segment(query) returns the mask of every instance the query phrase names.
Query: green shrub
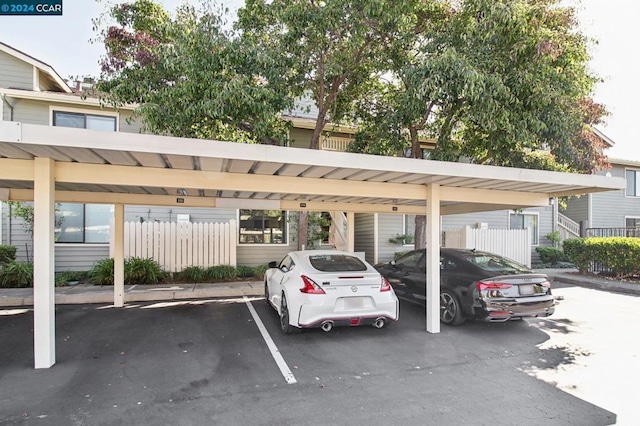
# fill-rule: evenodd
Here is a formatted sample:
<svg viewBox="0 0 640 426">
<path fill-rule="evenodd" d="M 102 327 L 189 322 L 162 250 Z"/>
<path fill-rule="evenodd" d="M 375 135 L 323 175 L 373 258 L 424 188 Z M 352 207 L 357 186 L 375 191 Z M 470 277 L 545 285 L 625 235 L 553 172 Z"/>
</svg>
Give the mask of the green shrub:
<svg viewBox="0 0 640 426">
<path fill-rule="evenodd" d="M 209 267 L 206 271 L 207 279 L 213 281 L 221 281 L 233 279 L 237 278 L 237 271 L 235 267 L 230 265 L 218 265 Z"/>
<path fill-rule="evenodd" d="M 581 272 L 586 273 L 590 266 L 591 262 L 597 262 L 610 269 L 619 277 L 630 276 L 635 275 L 640 273 L 640 239 L 627 237 L 594 237 L 590 238 L 581 238 L 565 240 L 563 244 L 564 250 L 569 259 Z"/>
<path fill-rule="evenodd" d="M 20 263 L 12 260 L 11 262 L 7 263 L 0 268 L 0 287 L 9 288 L 24 288 L 33 287 L 33 265 L 30 263 Z"/>
<path fill-rule="evenodd" d="M 87 272 L 79 271 L 62 271 L 64 272 L 57 273 L 55 279 L 55 286 L 65 286 L 68 282 L 77 281 L 81 281 L 87 278 L 88 274 Z"/>
<path fill-rule="evenodd" d="M 177 274 L 176 278 L 182 281 L 196 283 L 205 282 L 207 279 L 207 269 L 197 266 L 189 266 Z"/>
<path fill-rule="evenodd" d="M 554 247 L 536 247 L 536 251 L 539 255 L 542 262 L 546 264 L 554 265 L 561 261 L 565 258 L 563 251 Z"/>
<path fill-rule="evenodd" d="M 151 258 L 142 258 L 132 257 L 125 260 L 124 269 L 124 280 L 126 284 L 155 284 L 162 281 L 166 278 L 166 274 L 162 269 L 158 262 Z"/>
<path fill-rule="evenodd" d="M 237 277 L 242 278 L 250 278 L 255 276 L 255 269 L 252 267 L 243 265 L 239 265 L 236 267 L 237 273 Z"/>
<path fill-rule="evenodd" d="M 163 281 L 167 275 L 158 263 L 152 259 L 148 258 L 139 258 L 134 257 L 124 260 L 124 280 L 125 284 L 154 284 Z M 100 260 L 94 264 L 88 275 L 90 282 L 99 285 L 113 285 L 114 266 L 114 262 L 113 258 L 106 258 Z"/>
<path fill-rule="evenodd" d="M 106 258 L 95 262 L 88 274 L 90 282 L 97 285 L 113 285 L 114 267 L 114 258 Z"/>
<path fill-rule="evenodd" d="M 9 245 L 0 245 L 0 266 L 8 264 L 16 260 L 16 247 Z"/>
<path fill-rule="evenodd" d="M 253 268 L 254 272 L 254 277 L 255 277 L 259 280 L 264 280 L 264 276 L 267 269 L 269 269 L 268 264 L 262 264 Z"/>
</svg>

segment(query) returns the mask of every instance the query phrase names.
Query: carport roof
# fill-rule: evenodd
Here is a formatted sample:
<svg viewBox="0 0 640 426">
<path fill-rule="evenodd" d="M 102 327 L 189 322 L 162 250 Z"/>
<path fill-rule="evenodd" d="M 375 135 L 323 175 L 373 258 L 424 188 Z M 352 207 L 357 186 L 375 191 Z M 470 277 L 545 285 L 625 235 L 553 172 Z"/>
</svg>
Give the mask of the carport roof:
<svg viewBox="0 0 640 426">
<path fill-rule="evenodd" d="M 548 205 L 549 198 L 621 189 L 626 187 L 624 179 L 597 175 L 585 175 L 501 167 L 303 149 L 128 133 L 117 133 L 7 122 L 0 122 L 0 188 L 5 188 L 0 199 L 31 200 L 33 196 L 34 157 L 46 157 L 55 160 L 56 200 L 61 201 L 265 209 L 362 211 L 400 213 L 425 213 L 426 185 L 439 184 L 442 214 Z"/>
</svg>

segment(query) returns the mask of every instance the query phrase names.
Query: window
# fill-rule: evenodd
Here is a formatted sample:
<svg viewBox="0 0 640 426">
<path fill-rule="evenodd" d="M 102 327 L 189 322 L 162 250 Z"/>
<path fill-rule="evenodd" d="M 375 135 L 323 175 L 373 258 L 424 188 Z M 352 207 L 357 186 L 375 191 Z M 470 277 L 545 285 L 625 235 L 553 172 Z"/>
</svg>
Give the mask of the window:
<svg viewBox="0 0 640 426">
<path fill-rule="evenodd" d="M 408 236 L 403 240 L 403 245 L 414 245 L 415 227 L 415 221 L 416 215 L 403 215 L 403 235 Z"/>
<path fill-rule="evenodd" d="M 112 205 L 96 204 L 59 203 L 55 220 L 56 226 L 55 232 L 56 238 L 56 242 L 63 243 L 109 243 L 110 228 L 110 224 L 113 213 L 113 209 Z"/>
<path fill-rule="evenodd" d="M 53 111 L 53 126 L 57 126 L 79 128 L 108 131 L 116 131 L 116 116 L 111 116 L 97 115 L 64 111 Z"/>
<path fill-rule="evenodd" d="M 627 187 L 626 190 L 626 196 L 640 196 L 640 170 L 626 170 L 625 174 Z"/>
<path fill-rule="evenodd" d="M 410 269 L 422 267 L 425 267 L 426 263 L 424 255 L 425 255 L 425 252 L 421 250 L 416 250 L 405 255 L 398 259 L 394 264 L 400 269 Z"/>
<path fill-rule="evenodd" d="M 539 230 L 538 229 L 538 214 L 515 214 L 511 213 L 510 216 L 510 229 L 524 229 L 529 228 L 531 236 L 531 245 L 538 245 L 539 240 L 538 237 Z"/>
<path fill-rule="evenodd" d="M 625 220 L 625 227 L 632 228 L 636 227 L 639 228 L 640 228 L 640 218 L 636 217 L 626 217 Z"/>
<path fill-rule="evenodd" d="M 242 244 L 287 244 L 286 212 L 277 210 L 240 210 L 240 219 L 239 242 Z"/>
</svg>

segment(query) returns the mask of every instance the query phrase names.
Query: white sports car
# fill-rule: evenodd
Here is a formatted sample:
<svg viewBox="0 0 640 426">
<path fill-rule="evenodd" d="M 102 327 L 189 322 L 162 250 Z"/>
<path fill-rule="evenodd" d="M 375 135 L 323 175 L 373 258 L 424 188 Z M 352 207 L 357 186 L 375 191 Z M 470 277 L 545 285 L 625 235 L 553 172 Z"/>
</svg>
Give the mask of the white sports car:
<svg viewBox="0 0 640 426">
<path fill-rule="evenodd" d="M 318 327 L 327 332 L 335 326 L 348 326 L 371 325 L 377 328 L 382 328 L 390 321 L 397 321 L 399 314 L 399 303 L 394 291 L 387 280 L 372 266 L 352 253 L 332 250 L 291 251 L 279 262 L 271 262 L 265 274 L 265 298 L 279 314 L 281 329 L 286 334 L 296 333 L 302 329 Z"/>
</svg>

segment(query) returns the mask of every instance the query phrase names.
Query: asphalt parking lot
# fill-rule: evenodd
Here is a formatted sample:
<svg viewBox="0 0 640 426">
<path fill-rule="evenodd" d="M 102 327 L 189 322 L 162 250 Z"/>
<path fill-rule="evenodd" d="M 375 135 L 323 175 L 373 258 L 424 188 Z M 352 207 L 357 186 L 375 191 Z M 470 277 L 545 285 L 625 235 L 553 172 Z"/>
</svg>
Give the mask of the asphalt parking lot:
<svg viewBox="0 0 640 426">
<path fill-rule="evenodd" d="M 470 323 L 458 328 L 444 327 L 439 335 L 426 333 L 423 307 L 402 304 L 400 321 L 380 331 L 371 327 L 337 328 L 329 333 L 311 329 L 299 335 L 285 336 L 279 332 L 276 314 L 261 300 L 228 299 L 130 304 L 119 310 L 106 305 L 61 305 L 56 308 L 57 363 L 50 369 L 33 370 L 32 311 L 20 308 L 3 310 L 0 319 L 0 425 L 26 424 L 59 425 L 194 425 L 203 424 L 248 425 L 356 425 L 428 424 L 451 425 L 605 425 L 615 423 L 617 416 L 523 371 L 523 366 L 534 366 L 542 357 L 540 346 L 550 335 L 526 321 L 494 324 Z M 258 326 L 261 321 L 272 342 L 267 343 Z M 296 380 L 287 382 L 286 368 Z M 273 357 L 281 356 L 286 369 Z"/>
</svg>

